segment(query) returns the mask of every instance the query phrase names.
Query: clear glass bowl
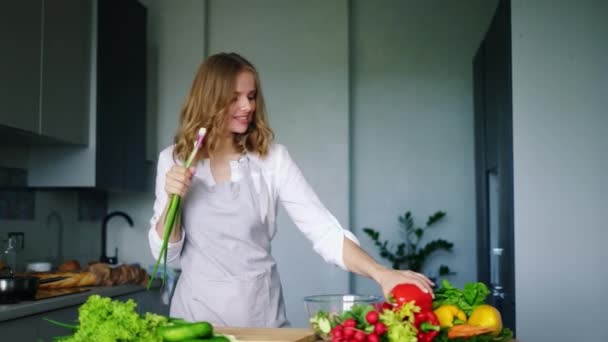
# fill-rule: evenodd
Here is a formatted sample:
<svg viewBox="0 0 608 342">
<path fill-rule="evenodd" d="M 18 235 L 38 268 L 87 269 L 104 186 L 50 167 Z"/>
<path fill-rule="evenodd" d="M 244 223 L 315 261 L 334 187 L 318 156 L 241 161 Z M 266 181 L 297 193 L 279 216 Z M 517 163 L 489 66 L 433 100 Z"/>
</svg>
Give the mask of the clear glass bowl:
<svg viewBox="0 0 608 342">
<path fill-rule="evenodd" d="M 343 312 L 351 309 L 354 304 L 370 304 L 377 308 L 381 306 L 383 302 L 383 298 L 377 296 L 369 295 L 343 294 L 331 294 L 329 295 L 318 295 L 308 296 L 304 298 L 305 309 L 308 315 L 309 320 L 320 311 L 324 311 L 330 314 L 330 316 L 336 315 L 340 316 Z M 328 336 L 321 336 L 325 340 Z"/>
</svg>

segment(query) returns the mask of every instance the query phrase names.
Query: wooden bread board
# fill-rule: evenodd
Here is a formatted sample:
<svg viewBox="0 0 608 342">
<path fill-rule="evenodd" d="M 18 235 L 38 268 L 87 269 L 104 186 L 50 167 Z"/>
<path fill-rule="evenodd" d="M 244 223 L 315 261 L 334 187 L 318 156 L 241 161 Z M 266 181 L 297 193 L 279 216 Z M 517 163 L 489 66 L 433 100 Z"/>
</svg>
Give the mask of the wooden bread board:
<svg viewBox="0 0 608 342">
<path fill-rule="evenodd" d="M 317 340 L 313 331 L 309 329 L 289 328 L 242 328 L 220 327 L 213 329 L 220 333 L 227 334 L 235 336 L 237 340 L 245 342 L 313 342 Z"/>
</svg>

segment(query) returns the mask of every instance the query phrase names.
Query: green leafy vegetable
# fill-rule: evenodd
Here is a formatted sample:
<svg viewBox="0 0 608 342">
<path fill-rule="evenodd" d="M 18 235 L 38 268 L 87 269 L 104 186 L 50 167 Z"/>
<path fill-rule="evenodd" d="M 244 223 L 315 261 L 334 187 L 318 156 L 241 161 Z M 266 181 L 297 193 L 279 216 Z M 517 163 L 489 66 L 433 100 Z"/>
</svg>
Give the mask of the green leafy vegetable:
<svg viewBox="0 0 608 342">
<path fill-rule="evenodd" d="M 366 319 L 367 313 L 374 310 L 374 306 L 367 304 L 355 304 L 348 310 L 344 311 L 340 314 L 327 312 L 328 311 L 318 311 L 314 316 L 309 319 L 313 330 L 316 334 L 323 338 L 327 338 L 332 329 L 338 325 L 342 324 L 349 319 L 354 319 L 357 323 L 356 329 L 365 331 L 367 333 L 374 331 L 374 326 L 368 323 Z"/>
<path fill-rule="evenodd" d="M 51 319 L 44 317 L 43 320 L 45 320 L 55 325 L 70 329 L 75 330 L 79 327 L 76 325 L 68 324 Z"/>
<path fill-rule="evenodd" d="M 135 310 L 136 304 L 132 299 L 125 302 L 119 301 L 97 295 L 92 295 L 88 299 L 79 309 L 79 324 L 76 328 L 76 332 L 72 336 L 61 337 L 56 340 L 60 341 L 69 342 L 80 342 L 91 341 L 106 342 L 125 341 L 162 342 L 162 338 L 156 335 L 156 329 L 161 325 L 165 324 L 169 321 L 166 317 L 150 313 L 146 313 L 142 318 Z"/>
<path fill-rule="evenodd" d="M 357 320 L 357 329 L 363 329 L 367 328 L 368 324 L 365 317 L 366 317 L 367 313 L 374 310 L 373 306 L 368 304 L 362 305 L 364 304 L 356 304 L 351 307 L 351 309 L 343 312 L 340 318 L 340 323 L 344 322 L 347 319 L 351 318 Z"/>
<path fill-rule="evenodd" d="M 394 311 L 392 310 L 384 310 L 380 315 L 380 321 L 385 324 L 388 330 L 388 342 L 417 342 L 417 330 L 414 325 L 414 314 L 420 311 L 419 307 L 415 306 L 413 302 L 407 302 L 399 309 Z"/>
<path fill-rule="evenodd" d="M 320 311 L 313 316 L 310 320 L 313 330 L 321 336 L 327 336 L 331 330 L 332 326 L 329 313 L 324 311 Z"/>
<path fill-rule="evenodd" d="M 480 282 L 474 283 L 466 283 L 463 290 L 461 290 L 455 287 L 448 281 L 443 279 L 441 288 L 435 291 L 435 299 L 432 306 L 435 308 L 445 304 L 453 304 L 457 306 L 469 316 L 470 316 L 475 307 L 484 303 L 490 292 L 485 284 Z"/>
</svg>

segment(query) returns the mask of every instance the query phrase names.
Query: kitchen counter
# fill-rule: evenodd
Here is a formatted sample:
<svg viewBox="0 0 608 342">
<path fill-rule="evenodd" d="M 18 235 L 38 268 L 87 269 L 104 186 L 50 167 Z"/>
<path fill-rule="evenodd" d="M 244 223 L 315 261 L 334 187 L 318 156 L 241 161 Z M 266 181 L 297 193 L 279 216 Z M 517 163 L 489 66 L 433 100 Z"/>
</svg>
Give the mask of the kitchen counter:
<svg viewBox="0 0 608 342">
<path fill-rule="evenodd" d="M 139 285 L 118 285 L 120 286 L 102 287 L 90 287 L 88 291 L 63 295 L 62 296 L 30 301 L 25 301 L 15 304 L 0 305 L 0 322 L 16 319 L 37 314 L 79 305 L 86 301 L 89 296 L 96 294 L 101 296 L 114 297 L 122 296 L 132 294 L 138 292 L 146 291 L 146 287 Z M 157 293 L 160 287 L 160 283 L 153 285 L 151 290 Z"/>
<path fill-rule="evenodd" d="M 220 327 L 216 327 L 215 330 L 217 332 L 234 336 L 238 341 L 245 342 L 316 342 L 318 341 L 311 329 L 285 328 L 242 328 Z"/>
<path fill-rule="evenodd" d="M 74 293 L 32 301 L 24 301 L 16 304 L 0 305 L 0 326 L 1 336 L 9 336 L 15 341 L 49 341 L 58 336 L 62 336 L 70 333 L 68 329 L 49 323 L 43 318 L 48 318 L 61 322 L 77 324 L 78 320 L 78 309 L 91 295 L 95 294 L 121 301 L 134 300 L 137 304 L 136 310 L 141 314 L 151 312 L 167 316 L 169 312 L 169 306 L 164 304 L 161 299 L 160 280 L 155 280 L 152 287 L 149 291 L 142 285 L 125 285 L 106 287 L 89 287 L 88 291 Z"/>
</svg>

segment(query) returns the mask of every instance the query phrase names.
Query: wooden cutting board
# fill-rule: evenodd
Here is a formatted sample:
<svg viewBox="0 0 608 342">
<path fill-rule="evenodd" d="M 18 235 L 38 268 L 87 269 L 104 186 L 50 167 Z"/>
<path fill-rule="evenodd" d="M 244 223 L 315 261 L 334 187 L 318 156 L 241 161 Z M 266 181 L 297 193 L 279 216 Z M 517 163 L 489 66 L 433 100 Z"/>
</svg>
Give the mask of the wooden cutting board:
<svg viewBox="0 0 608 342">
<path fill-rule="evenodd" d="M 308 329 L 284 328 L 240 328 L 218 327 L 214 329 L 218 332 L 235 336 L 239 341 L 250 342 L 313 342 L 317 340 L 312 330 Z"/>
<path fill-rule="evenodd" d="M 69 294 L 90 291 L 90 288 L 85 288 L 75 287 L 73 288 L 69 288 L 47 289 L 43 289 L 39 288 L 36 293 L 35 298 L 37 300 L 61 296 Z"/>
</svg>

